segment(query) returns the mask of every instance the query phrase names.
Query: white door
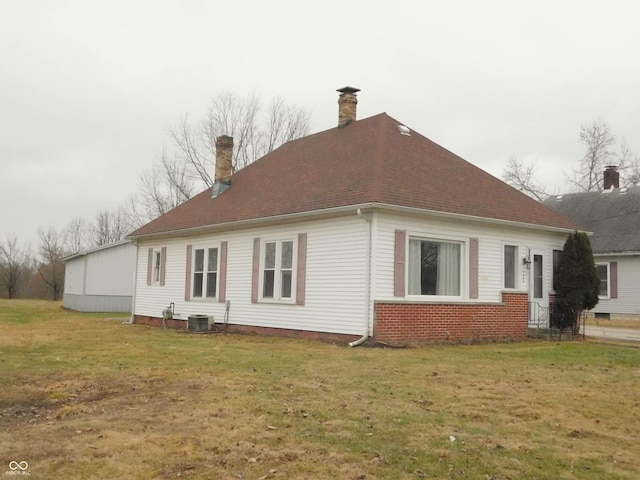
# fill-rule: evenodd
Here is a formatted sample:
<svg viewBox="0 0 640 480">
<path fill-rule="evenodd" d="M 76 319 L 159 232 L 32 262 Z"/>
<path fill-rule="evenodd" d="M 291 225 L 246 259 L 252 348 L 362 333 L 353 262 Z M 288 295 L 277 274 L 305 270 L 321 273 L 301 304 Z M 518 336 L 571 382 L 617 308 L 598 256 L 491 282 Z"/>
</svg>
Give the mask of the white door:
<svg viewBox="0 0 640 480">
<path fill-rule="evenodd" d="M 549 315 L 549 304 L 548 293 L 546 289 L 545 274 L 546 276 L 545 268 L 544 255 L 542 251 L 530 251 L 529 280 L 529 323 L 534 324 L 539 327 L 548 327 Z"/>
</svg>

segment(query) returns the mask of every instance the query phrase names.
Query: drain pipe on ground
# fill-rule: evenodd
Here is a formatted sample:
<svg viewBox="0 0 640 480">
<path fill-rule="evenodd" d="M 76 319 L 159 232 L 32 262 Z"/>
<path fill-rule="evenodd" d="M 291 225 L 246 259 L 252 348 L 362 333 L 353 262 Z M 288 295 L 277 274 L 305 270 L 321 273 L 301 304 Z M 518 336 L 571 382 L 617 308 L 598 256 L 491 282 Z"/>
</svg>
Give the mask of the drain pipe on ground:
<svg viewBox="0 0 640 480">
<path fill-rule="evenodd" d="M 356 347 L 363 344 L 369 338 L 369 316 L 370 312 L 371 272 L 372 228 L 372 220 L 364 216 L 360 208 L 358 208 L 356 212 L 357 216 L 368 223 L 368 235 L 367 258 L 366 292 L 366 301 L 365 314 L 364 331 L 363 336 L 359 339 L 349 343 L 349 347 Z"/>
</svg>

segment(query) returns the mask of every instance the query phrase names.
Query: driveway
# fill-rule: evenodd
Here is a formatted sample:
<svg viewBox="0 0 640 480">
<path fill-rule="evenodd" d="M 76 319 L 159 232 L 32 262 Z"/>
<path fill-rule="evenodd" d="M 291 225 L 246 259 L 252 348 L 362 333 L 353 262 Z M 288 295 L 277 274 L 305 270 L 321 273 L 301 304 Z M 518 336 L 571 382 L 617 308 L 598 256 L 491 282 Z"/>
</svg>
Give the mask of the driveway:
<svg viewBox="0 0 640 480">
<path fill-rule="evenodd" d="M 623 340 L 635 342 L 640 342 L 640 329 L 613 328 L 609 327 L 595 326 L 585 325 L 585 332 L 586 336 L 606 339 L 619 340 Z"/>
</svg>

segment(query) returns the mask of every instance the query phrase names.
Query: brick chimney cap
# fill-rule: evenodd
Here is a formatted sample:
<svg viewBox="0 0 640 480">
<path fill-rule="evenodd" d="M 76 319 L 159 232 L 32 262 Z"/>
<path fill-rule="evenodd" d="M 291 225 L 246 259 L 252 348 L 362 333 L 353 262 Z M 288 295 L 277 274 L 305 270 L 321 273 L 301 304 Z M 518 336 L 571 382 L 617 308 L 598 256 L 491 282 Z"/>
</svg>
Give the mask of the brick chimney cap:
<svg viewBox="0 0 640 480">
<path fill-rule="evenodd" d="M 229 145 L 233 146 L 233 137 L 226 135 L 221 135 L 216 138 L 216 145 L 220 144 L 224 146 L 225 145 Z"/>
<path fill-rule="evenodd" d="M 606 170 L 610 170 L 608 171 L 614 170 L 614 171 L 618 169 L 618 166 L 616 165 L 607 165 L 609 166 L 605 166 Z"/>
<path fill-rule="evenodd" d="M 360 89 L 348 86 L 338 89 L 335 91 L 345 94 L 354 94 L 360 91 Z"/>
</svg>

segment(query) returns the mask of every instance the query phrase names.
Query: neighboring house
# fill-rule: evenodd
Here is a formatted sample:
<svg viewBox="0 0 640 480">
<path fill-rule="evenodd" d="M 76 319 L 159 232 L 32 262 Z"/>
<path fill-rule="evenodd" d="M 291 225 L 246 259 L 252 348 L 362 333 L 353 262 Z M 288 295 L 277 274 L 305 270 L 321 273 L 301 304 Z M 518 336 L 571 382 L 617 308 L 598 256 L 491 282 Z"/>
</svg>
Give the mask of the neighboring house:
<svg viewBox="0 0 640 480">
<path fill-rule="evenodd" d="M 599 301 L 593 311 L 596 316 L 605 318 L 626 317 L 640 317 L 640 187 L 619 188 L 619 174 L 615 167 L 608 167 L 604 174 L 604 191 L 586 192 L 554 196 L 545 200 L 544 204 L 580 224 L 593 234 L 589 237 L 598 271 L 601 279 Z"/>
<path fill-rule="evenodd" d="M 232 138 L 218 137 L 215 185 L 129 235 L 139 246 L 133 322 L 161 325 L 163 310 L 174 303 L 174 319 L 167 324 L 184 329 L 189 315 L 213 316 L 216 323 L 227 322 L 229 330 L 331 338 L 358 344 L 371 337 L 380 342 L 394 343 L 524 337 L 527 333 L 529 301 L 546 308 L 552 284 L 552 251 L 562 248 L 568 234 L 581 227 L 445 149 L 384 113 L 356 121 L 357 88 L 340 89 L 338 127 L 287 143 L 231 176 Z"/>
<path fill-rule="evenodd" d="M 65 263 L 65 280 L 63 302 L 64 307 L 74 310 L 86 312 L 131 312 L 132 304 L 137 246 L 126 240 L 108 245 L 99 246 L 70 256 L 63 259 Z"/>
</svg>

